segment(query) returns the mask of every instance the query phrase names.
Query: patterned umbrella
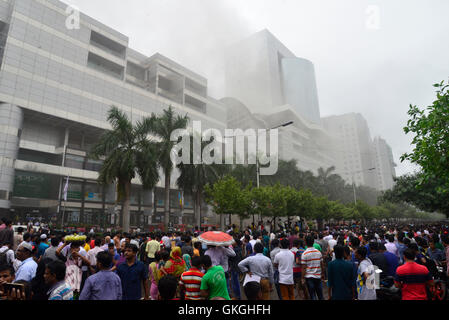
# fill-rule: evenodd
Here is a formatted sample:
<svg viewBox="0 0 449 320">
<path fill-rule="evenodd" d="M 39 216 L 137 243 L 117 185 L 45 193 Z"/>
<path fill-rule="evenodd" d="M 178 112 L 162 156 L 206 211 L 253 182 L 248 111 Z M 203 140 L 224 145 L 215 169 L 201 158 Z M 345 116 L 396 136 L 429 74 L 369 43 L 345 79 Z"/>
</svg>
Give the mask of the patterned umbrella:
<svg viewBox="0 0 449 320">
<path fill-rule="evenodd" d="M 231 245 L 235 242 L 234 241 L 233 237 L 226 233 L 219 231 L 209 231 L 202 234 L 198 237 L 198 240 L 207 245 L 222 246 L 227 246 Z"/>
</svg>

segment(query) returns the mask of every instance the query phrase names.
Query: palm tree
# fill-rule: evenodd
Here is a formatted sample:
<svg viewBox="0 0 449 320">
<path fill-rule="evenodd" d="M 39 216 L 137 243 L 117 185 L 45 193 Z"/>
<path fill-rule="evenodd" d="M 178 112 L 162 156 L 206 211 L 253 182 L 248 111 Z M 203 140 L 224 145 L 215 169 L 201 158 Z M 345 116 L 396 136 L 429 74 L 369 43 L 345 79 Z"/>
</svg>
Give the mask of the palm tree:
<svg viewBox="0 0 449 320">
<path fill-rule="evenodd" d="M 152 133 L 156 135 L 160 140 L 157 144 L 158 152 L 158 161 L 164 173 L 165 181 L 164 220 L 165 229 L 168 230 L 170 214 L 170 193 L 171 175 L 174 167 L 170 155 L 176 143 L 175 141 L 171 141 L 171 135 L 174 130 L 179 129 L 185 129 L 189 120 L 187 116 L 182 116 L 176 115 L 171 105 L 167 110 L 163 110 L 163 114 L 159 117 L 153 114 L 151 118 L 155 125 L 152 128 Z"/>
<path fill-rule="evenodd" d="M 183 163 L 177 165 L 180 174 L 176 182 L 178 187 L 186 193 L 190 193 L 193 195 L 195 206 L 194 205 L 195 216 L 197 220 L 198 227 L 201 228 L 201 205 L 203 201 L 206 185 L 215 183 L 218 179 L 226 174 L 227 170 L 227 166 L 218 164 L 206 164 L 202 163 L 198 164 L 193 164 L 193 136 L 190 134 L 190 163 L 187 164 Z M 202 151 L 209 142 L 202 142 L 201 147 L 201 151 Z"/>
<path fill-rule="evenodd" d="M 124 112 L 113 106 L 109 111 L 107 119 L 112 126 L 112 130 L 108 130 L 102 135 L 89 156 L 94 159 L 104 158 L 104 162 L 99 173 L 98 182 L 102 185 L 108 185 L 112 183 L 117 183 L 118 195 L 118 201 L 122 201 L 123 215 L 123 230 L 129 233 L 130 217 L 130 204 L 131 182 L 138 173 L 144 189 L 149 190 L 153 189 L 159 179 L 156 147 L 154 143 L 148 139 L 148 135 L 151 131 L 154 121 L 150 118 L 145 118 L 133 125 Z"/>
</svg>

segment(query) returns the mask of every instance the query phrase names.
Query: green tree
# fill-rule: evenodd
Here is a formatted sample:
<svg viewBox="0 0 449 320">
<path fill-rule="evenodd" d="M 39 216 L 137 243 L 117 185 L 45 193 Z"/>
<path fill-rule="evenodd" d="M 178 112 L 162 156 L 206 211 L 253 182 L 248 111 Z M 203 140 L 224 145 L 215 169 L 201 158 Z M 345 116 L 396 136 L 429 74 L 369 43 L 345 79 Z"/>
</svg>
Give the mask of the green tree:
<svg viewBox="0 0 449 320">
<path fill-rule="evenodd" d="M 171 133 L 178 129 L 185 129 L 188 122 L 188 117 L 184 116 L 176 115 L 171 105 L 168 109 L 164 110 L 161 116 L 152 115 L 152 121 L 154 124 L 152 127 L 152 132 L 159 140 L 157 143 L 159 159 L 158 160 L 164 174 L 165 183 L 164 212 L 164 221 L 165 229 L 167 230 L 169 225 L 170 211 L 170 195 L 171 175 L 174 167 L 171 158 L 171 154 L 176 143 L 176 141 L 171 141 Z"/>
<path fill-rule="evenodd" d="M 313 215 L 313 218 L 317 220 L 317 225 L 319 230 L 323 229 L 323 221 L 329 219 L 331 211 L 331 202 L 326 198 L 328 197 L 316 197 L 315 200 Z"/>
<path fill-rule="evenodd" d="M 241 182 L 243 186 L 245 186 L 250 185 L 248 184 L 256 185 L 257 173 L 255 164 L 250 164 L 246 165 L 240 164 L 239 164 L 232 166 L 232 167 L 229 174 L 234 177 L 239 181 Z"/>
<path fill-rule="evenodd" d="M 108 130 L 101 136 L 99 141 L 93 148 L 90 157 L 96 159 L 105 158 L 99 173 L 98 182 L 102 185 L 108 185 L 117 182 L 118 200 L 122 201 L 123 219 L 123 230 L 128 233 L 130 225 L 130 204 L 131 182 L 137 175 L 140 177 L 144 189 L 148 190 L 153 189 L 159 179 L 157 157 L 157 149 L 155 143 L 148 139 L 148 135 L 155 124 L 151 118 L 145 118 L 133 125 L 124 112 L 120 111 L 117 107 L 112 107 L 108 112 L 107 119 L 112 126 L 112 130 Z"/>
<path fill-rule="evenodd" d="M 201 218 L 202 214 L 201 209 L 205 193 L 205 187 L 209 184 L 215 183 L 219 178 L 222 173 L 223 166 L 214 164 L 208 165 L 202 162 L 198 164 L 194 164 L 193 157 L 193 136 L 189 135 L 190 143 L 190 151 L 189 155 L 190 159 L 189 163 L 181 163 L 177 165 L 179 172 L 179 176 L 176 182 L 178 187 L 185 192 L 190 193 L 193 195 L 195 206 L 195 217 L 196 217 L 198 226 L 201 227 Z M 201 142 L 201 152 L 203 152 L 204 148 L 209 144 L 205 142 Z"/>
<path fill-rule="evenodd" d="M 287 192 L 288 192 L 286 188 L 278 183 L 277 185 L 264 187 L 266 189 L 265 193 L 267 196 L 268 203 L 266 209 L 262 211 L 262 216 L 270 217 L 274 220 L 279 217 L 283 217 L 287 216 L 287 199 L 288 197 Z M 258 188 L 253 189 L 257 190 Z"/>
<path fill-rule="evenodd" d="M 374 213 L 371 206 L 370 206 L 366 203 L 362 201 L 358 200 L 355 206 L 356 209 L 360 215 L 360 216 L 365 223 L 368 221 L 373 219 L 374 217 Z"/>
<path fill-rule="evenodd" d="M 408 160 L 420 166 L 422 171 L 418 176 L 416 187 L 425 189 L 430 186 L 434 186 L 434 192 L 435 196 L 443 199 L 449 199 L 449 84 L 442 82 L 433 86 L 437 89 L 436 94 L 437 98 L 433 104 L 422 110 L 415 106 L 410 105 L 408 113 L 410 117 L 404 130 L 406 134 L 414 134 L 412 142 L 415 147 L 412 152 L 403 154 L 400 161 Z M 438 211 L 448 214 L 447 208 L 442 208 Z"/>
<path fill-rule="evenodd" d="M 449 201 L 447 201 L 448 197 L 443 197 L 441 192 L 436 191 L 441 184 L 437 181 L 425 181 L 422 176 L 422 173 L 415 173 L 402 176 L 394 179 L 395 181 L 394 187 L 390 190 L 385 191 L 380 198 L 380 202 L 393 202 L 397 203 L 404 202 L 415 206 L 423 211 L 434 212 L 434 211 L 442 213 L 449 217 Z"/>
<path fill-rule="evenodd" d="M 250 205 L 251 199 L 246 189 L 242 189 L 241 183 L 237 181 L 234 177 L 228 176 L 219 180 L 212 185 L 205 185 L 206 197 L 206 202 L 212 206 L 215 213 L 223 215 L 230 215 L 237 214 L 241 220 L 248 218 L 248 213 Z"/>
<path fill-rule="evenodd" d="M 330 214 L 329 218 L 334 220 L 335 221 L 340 222 L 338 221 L 344 220 L 345 213 L 347 209 L 347 208 L 345 205 L 338 201 L 330 201 Z"/>
</svg>

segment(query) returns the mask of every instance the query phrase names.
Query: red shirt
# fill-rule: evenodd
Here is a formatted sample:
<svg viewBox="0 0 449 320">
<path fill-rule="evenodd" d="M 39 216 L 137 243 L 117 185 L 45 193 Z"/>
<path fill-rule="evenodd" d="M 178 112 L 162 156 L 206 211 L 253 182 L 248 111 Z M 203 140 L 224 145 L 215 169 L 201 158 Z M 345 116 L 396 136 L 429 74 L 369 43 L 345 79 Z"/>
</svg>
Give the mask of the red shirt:
<svg viewBox="0 0 449 320">
<path fill-rule="evenodd" d="M 397 268 L 396 272 L 395 281 L 402 285 L 402 300 L 427 300 L 426 285 L 428 281 L 432 280 L 432 277 L 429 271 L 426 267 L 415 262 L 406 262 L 405 264 Z"/>
<path fill-rule="evenodd" d="M 180 284 L 184 285 L 186 290 L 185 295 L 185 300 L 201 300 L 201 289 L 200 291 L 202 277 L 205 275 L 201 271 L 194 267 L 193 267 L 188 271 L 184 272 L 181 276 L 180 280 Z"/>
</svg>

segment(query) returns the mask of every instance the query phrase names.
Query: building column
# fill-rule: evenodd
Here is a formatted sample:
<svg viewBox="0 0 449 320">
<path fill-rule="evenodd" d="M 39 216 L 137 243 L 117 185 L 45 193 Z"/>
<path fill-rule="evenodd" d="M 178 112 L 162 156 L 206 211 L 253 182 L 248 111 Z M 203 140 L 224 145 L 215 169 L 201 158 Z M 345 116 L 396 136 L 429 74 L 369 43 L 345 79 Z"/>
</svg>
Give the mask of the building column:
<svg viewBox="0 0 449 320">
<path fill-rule="evenodd" d="M 59 192 L 58 201 L 58 209 L 57 207 L 58 214 L 58 218 L 60 217 L 62 226 L 64 225 L 64 221 L 68 221 L 64 211 L 64 217 L 63 215 L 62 202 L 64 197 L 63 192 L 63 188 L 64 188 L 67 177 L 62 177 L 61 175 L 60 180 Z M 61 167 L 65 167 L 65 163 L 67 150 L 68 143 L 70 131 L 67 127 L 64 134 L 63 151 L 61 162 Z"/>
<path fill-rule="evenodd" d="M 23 110 L 18 106 L 10 104 L 0 104 L 0 211 L 8 212 L 11 207 L 10 199 L 11 199 L 14 186 L 15 174 L 14 165 L 18 155 L 20 139 L 23 123 Z"/>
</svg>

